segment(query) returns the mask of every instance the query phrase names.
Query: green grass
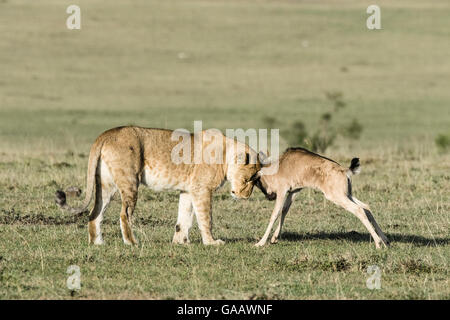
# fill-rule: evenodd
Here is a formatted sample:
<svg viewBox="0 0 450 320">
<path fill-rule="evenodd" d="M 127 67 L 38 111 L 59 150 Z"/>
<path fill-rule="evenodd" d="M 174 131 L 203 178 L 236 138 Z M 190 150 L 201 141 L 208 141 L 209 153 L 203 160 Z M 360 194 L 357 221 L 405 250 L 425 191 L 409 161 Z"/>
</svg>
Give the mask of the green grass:
<svg viewBox="0 0 450 320">
<path fill-rule="evenodd" d="M 105 1 L 78 1 L 82 11 L 82 30 L 70 31 L 65 28 L 66 8 L 71 1 L 0 1 L 0 250 L 0 299 L 144 298 L 331 299 L 450 299 L 449 272 L 450 155 L 438 151 L 433 141 L 440 134 L 449 134 L 450 108 L 450 41 L 450 5 L 444 0 L 427 3 L 418 0 L 380 1 L 383 30 L 370 31 L 365 28 L 367 1 L 242 1 L 122 1 L 118 4 Z M 363 173 L 353 179 L 355 195 L 370 205 L 379 224 L 393 243 L 389 250 L 376 250 L 365 228 L 354 216 L 326 201 L 315 190 L 301 192 L 287 217 L 283 237 L 278 244 L 259 248 L 253 246 L 265 230 L 273 206 L 257 189 L 248 201 L 232 201 L 227 186 L 213 197 L 214 235 L 228 242 L 222 247 L 203 247 L 197 227 L 193 227 L 190 246 L 171 245 L 177 213 L 177 193 L 156 193 L 141 187 L 135 218 L 135 231 L 141 245 L 133 248 L 122 245 L 119 224 L 119 201 L 112 201 L 104 220 L 104 247 L 87 246 L 87 218 L 76 219 L 61 212 L 53 202 L 54 190 L 74 185 L 84 188 L 89 146 L 102 131 L 115 126 L 129 124 L 156 127 L 193 129 L 193 120 L 203 120 L 204 128 L 261 128 L 265 116 L 276 117 L 286 139 L 290 124 L 302 120 L 311 131 L 316 126 L 319 115 L 333 107 L 324 93 L 341 92 L 346 105 L 335 122 L 346 123 L 354 116 L 363 126 L 362 138 L 353 142 L 340 137 L 326 155 L 346 165 L 354 155 L 361 158 Z M 81 267 L 81 290 L 72 296 L 66 285 L 67 267 L 73 263 Z M 378 265 L 382 271 L 380 291 L 366 288 L 367 266 Z"/>
</svg>

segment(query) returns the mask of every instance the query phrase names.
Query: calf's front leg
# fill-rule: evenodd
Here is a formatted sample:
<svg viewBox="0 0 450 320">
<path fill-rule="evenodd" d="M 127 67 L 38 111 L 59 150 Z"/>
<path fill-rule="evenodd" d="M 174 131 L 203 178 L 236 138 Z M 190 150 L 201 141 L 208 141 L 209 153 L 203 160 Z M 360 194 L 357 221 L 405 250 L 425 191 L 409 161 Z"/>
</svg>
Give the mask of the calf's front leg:
<svg viewBox="0 0 450 320">
<path fill-rule="evenodd" d="M 276 202 L 267 228 L 265 233 L 261 239 L 256 245 L 257 246 L 261 246 L 265 245 L 266 242 L 272 229 L 273 225 L 278 217 L 283 206 L 284 205 L 286 192 L 281 193 L 283 194 L 277 194 Z"/>
<path fill-rule="evenodd" d="M 273 235 L 270 242 L 273 244 L 273 243 L 277 243 L 277 242 L 279 238 L 282 227 L 286 216 L 289 210 L 294 198 L 296 193 L 292 192 L 289 192 L 285 201 L 283 207 L 280 220 L 278 226 Z"/>
</svg>

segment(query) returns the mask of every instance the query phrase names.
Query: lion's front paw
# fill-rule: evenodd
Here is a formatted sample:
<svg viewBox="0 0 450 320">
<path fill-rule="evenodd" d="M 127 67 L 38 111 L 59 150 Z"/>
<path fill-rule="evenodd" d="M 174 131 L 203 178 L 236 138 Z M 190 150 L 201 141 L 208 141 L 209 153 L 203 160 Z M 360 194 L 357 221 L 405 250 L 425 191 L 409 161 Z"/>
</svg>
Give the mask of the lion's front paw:
<svg viewBox="0 0 450 320">
<path fill-rule="evenodd" d="M 104 242 L 102 238 L 97 238 L 93 243 L 93 244 L 98 245 L 104 245 Z"/>
<path fill-rule="evenodd" d="M 185 235 L 181 234 L 180 232 L 176 232 L 173 238 L 172 243 L 177 244 L 188 244 L 190 243 L 189 238 Z"/>
</svg>

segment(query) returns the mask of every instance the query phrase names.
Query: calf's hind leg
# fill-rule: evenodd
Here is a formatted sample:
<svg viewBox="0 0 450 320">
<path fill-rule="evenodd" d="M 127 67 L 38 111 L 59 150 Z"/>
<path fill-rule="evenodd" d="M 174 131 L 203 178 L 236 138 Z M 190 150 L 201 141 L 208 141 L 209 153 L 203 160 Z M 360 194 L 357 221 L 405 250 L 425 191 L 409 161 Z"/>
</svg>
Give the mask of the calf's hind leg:
<svg viewBox="0 0 450 320">
<path fill-rule="evenodd" d="M 352 201 L 346 196 L 336 197 L 332 196 L 327 198 L 336 204 L 343 207 L 348 211 L 354 214 L 364 225 L 371 235 L 374 240 L 377 249 L 381 248 L 381 245 L 388 246 L 388 242 L 386 236 L 382 233 L 380 228 L 372 215 L 369 210 L 363 207 Z"/>
<path fill-rule="evenodd" d="M 370 210 L 369 206 L 355 198 L 356 197 L 352 197 L 352 200 L 361 207 L 362 207 L 367 217 L 373 226 L 375 230 L 375 231 L 382 240 L 385 246 L 389 246 L 391 244 L 390 243 L 386 236 L 383 232 L 373 216 Z"/>
</svg>

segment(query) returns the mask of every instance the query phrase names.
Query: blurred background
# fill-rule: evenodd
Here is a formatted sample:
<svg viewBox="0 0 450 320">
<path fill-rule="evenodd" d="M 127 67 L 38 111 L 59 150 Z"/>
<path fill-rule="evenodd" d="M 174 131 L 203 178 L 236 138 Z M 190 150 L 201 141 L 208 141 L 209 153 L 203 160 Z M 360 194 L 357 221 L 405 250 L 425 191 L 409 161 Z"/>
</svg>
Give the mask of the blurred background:
<svg viewBox="0 0 450 320">
<path fill-rule="evenodd" d="M 80 0 L 75 3 L 81 7 L 81 30 L 68 30 L 66 9 L 73 1 L 49 0 L 36 1 L 2 0 L 0 7 L 0 151 L 5 158 L 34 154 L 87 153 L 90 145 L 101 132 L 115 126 L 132 124 L 149 127 L 193 129 L 193 120 L 203 120 L 203 128 L 280 128 L 285 145 L 303 145 L 321 152 L 338 154 L 350 151 L 358 155 L 403 150 L 422 153 L 438 152 L 448 148 L 450 116 L 450 20 L 450 3 L 445 0 L 426 2 L 418 0 L 380 1 L 382 30 L 368 30 L 366 8 L 374 1 L 296 1 L 292 0 L 236 1 L 122 1 Z"/>
<path fill-rule="evenodd" d="M 159 299 L 448 299 L 450 295 L 448 272 L 450 197 L 450 0 L 369 0 L 167 0 L 161 1 L 143 0 L 0 0 L 0 299 L 144 298 Z M 202 246 L 197 226 L 192 229 L 190 247 L 171 245 L 178 206 L 178 192 L 157 193 L 141 187 L 133 226 L 141 245 L 133 249 L 123 246 L 118 223 L 121 201 L 112 201 L 103 223 L 106 245 L 100 248 L 87 245 L 86 217 L 76 218 L 62 212 L 54 203 L 55 190 L 82 189 L 82 196 L 67 200 L 75 206 L 84 195 L 88 152 L 97 135 L 110 128 L 125 125 L 193 130 L 193 120 L 203 120 L 203 128 L 279 128 L 282 139 L 280 150 L 288 146 L 305 146 L 348 166 L 352 157 L 361 157 L 362 173 L 352 182 L 354 195 L 370 205 L 381 227 L 393 244 L 389 251 L 376 251 L 365 228 L 355 217 L 326 201 L 321 193 L 306 189 L 292 206 L 280 243 L 256 251 L 253 245 L 265 230 L 273 205 L 256 189 L 248 201 L 232 201 L 227 185 L 213 196 L 214 235 L 227 241 L 227 245 L 216 248 Z M 77 293 L 66 288 L 67 266 L 77 264 L 82 269 L 82 290 Z M 367 290 L 366 283 L 370 264 L 382 268 L 382 290 Z M 374 3 L 381 7 L 381 30 L 368 30 L 366 8 Z M 81 30 L 68 30 L 66 8 L 74 3 L 81 8 Z"/>
</svg>

